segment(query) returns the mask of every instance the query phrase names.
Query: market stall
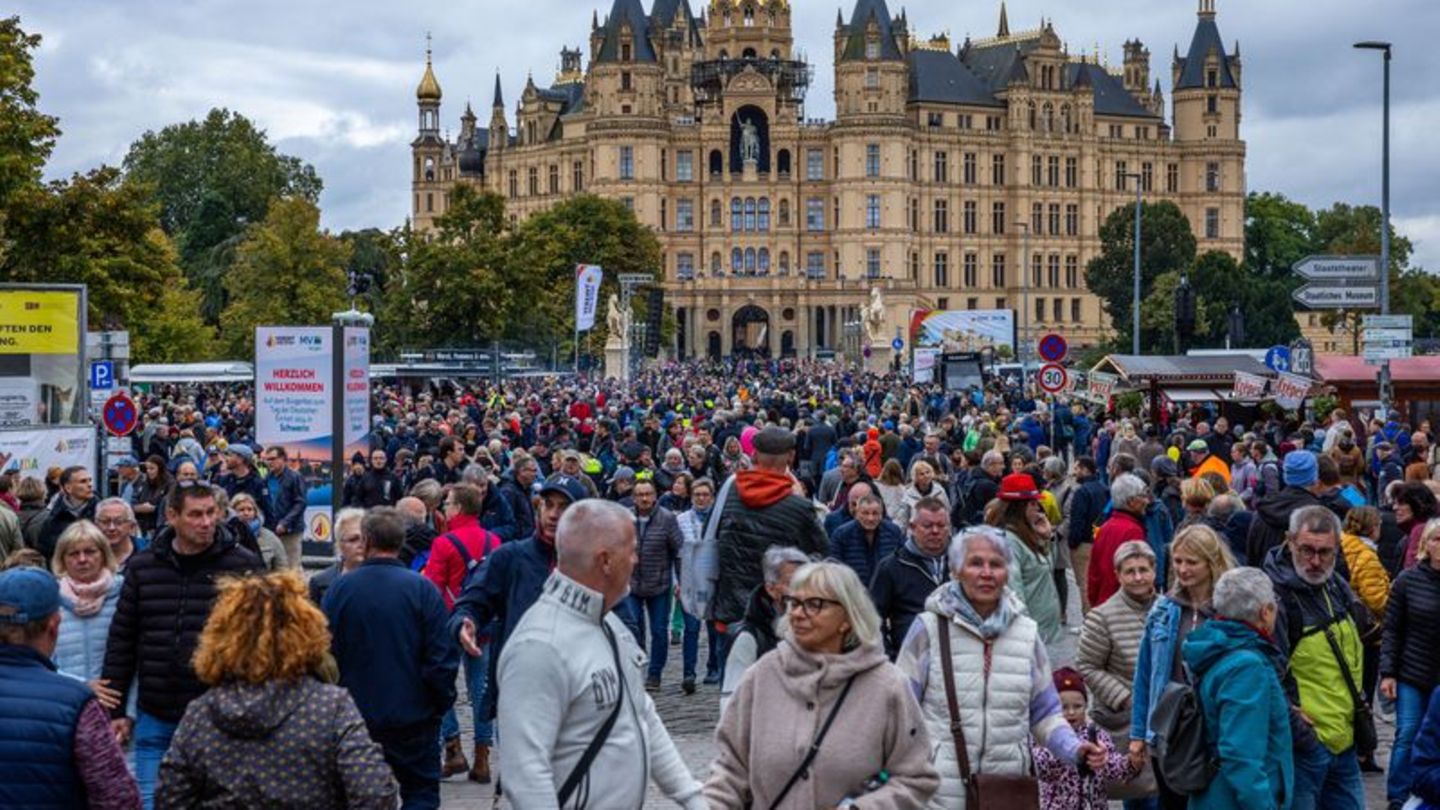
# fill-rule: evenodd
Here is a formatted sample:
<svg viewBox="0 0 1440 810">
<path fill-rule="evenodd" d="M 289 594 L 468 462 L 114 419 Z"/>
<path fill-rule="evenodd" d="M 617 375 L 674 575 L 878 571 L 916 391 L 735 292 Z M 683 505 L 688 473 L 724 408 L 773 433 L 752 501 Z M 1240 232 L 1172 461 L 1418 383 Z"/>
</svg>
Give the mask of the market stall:
<svg viewBox="0 0 1440 810">
<path fill-rule="evenodd" d="M 1425 356 L 1390 360 L 1393 405 L 1407 422 L 1414 425 L 1425 419 L 1440 420 L 1440 356 Z M 1316 359 L 1316 375 L 1332 389 L 1344 408 L 1355 412 L 1380 406 L 1379 365 L 1368 365 L 1360 356 L 1323 356 Z"/>
<path fill-rule="evenodd" d="M 1198 356 L 1164 356 L 1108 355 L 1087 374 L 1090 379 L 1114 379 L 1113 394 L 1137 390 L 1148 397 L 1151 420 L 1158 423 L 1166 401 L 1184 406 L 1213 402 L 1219 414 L 1247 416 L 1264 398 L 1264 383 L 1276 378 L 1275 373 L 1248 353 Z"/>
</svg>

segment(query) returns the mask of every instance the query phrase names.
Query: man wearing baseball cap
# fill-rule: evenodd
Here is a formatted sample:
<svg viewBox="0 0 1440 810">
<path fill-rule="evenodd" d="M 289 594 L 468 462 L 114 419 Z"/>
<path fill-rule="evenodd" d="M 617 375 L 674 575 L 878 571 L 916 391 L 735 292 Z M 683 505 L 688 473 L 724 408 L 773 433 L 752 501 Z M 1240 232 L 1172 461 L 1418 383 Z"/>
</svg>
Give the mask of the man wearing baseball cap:
<svg viewBox="0 0 1440 810">
<path fill-rule="evenodd" d="M 467 583 L 455 606 L 448 626 L 468 656 L 479 657 L 483 645 L 491 643 L 487 691 L 488 715 L 492 720 L 496 715 L 498 688 L 496 669 L 505 642 L 527 609 L 539 599 L 545 583 L 556 566 L 555 539 L 561 516 L 574 503 L 587 497 L 586 488 L 580 479 L 562 472 L 545 479 L 536 498 L 536 527 L 533 536 L 503 544 L 489 555 L 486 565 Z M 493 623 L 495 627 L 495 637 L 487 640 L 481 633 Z"/>
<path fill-rule="evenodd" d="M 1214 455 L 1211 451 L 1210 445 L 1203 439 L 1198 438 L 1191 441 L 1187 446 L 1187 452 L 1191 477 L 1199 478 L 1207 473 L 1213 472 L 1221 476 L 1228 485 L 1231 480 L 1231 473 L 1229 465 L 1223 460 Z"/>
<path fill-rule="evenodd" d="M 139 790 L 129 773 L 106 712 L 86 684 L 59 674 L 51 660 L 58 637 L 61 599 L 57 580 L 45 571 L 33 568 L 19 568 L 0 573 L 0 807 L 46 807 L 139 808 Z"/>
</svg>

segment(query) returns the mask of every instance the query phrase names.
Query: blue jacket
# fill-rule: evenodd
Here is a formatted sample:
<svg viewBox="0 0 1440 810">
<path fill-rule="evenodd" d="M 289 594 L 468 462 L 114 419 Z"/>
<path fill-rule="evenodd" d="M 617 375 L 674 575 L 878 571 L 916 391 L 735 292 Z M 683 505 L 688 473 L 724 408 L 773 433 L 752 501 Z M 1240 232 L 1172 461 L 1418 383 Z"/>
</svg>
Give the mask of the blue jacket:
<svg viewBox="0 0 1440 810">
<path fill-rule="evenodd" d="M 1093 542 L 1095 527 L 1101 523 L 1109 497 L 1109 492 L 1098 477 L 1092 477 L 1079 484 L 1070 494 L 1068 521 L 1068 535 L 1065 539 L 1070 549 L 1078 549 L 1084 544 Z M 1083 578 L 1086 573 L 1077 571 L 1077 577 Z"/>
<path fill-rule="evenodd" d="M 372 558 L 350 573 L 337 579 L 327 592 L 323 605 L 332 633 L 332 650 L 340 672 L 339 684 L 350 691 L 373 737 L 382 743 L 387 731 L 399 737 L 437 723 L 454 702 L 461 650 L 446 630 L 447 610 L 439 591 L 432 583 L 394 558 Z"/>
<path fill-rule="evenodd" d="M 269 496 L 265 527 L 278 534 L 298 532 L 304 530 L 304 513 L 306 506 L 306 487 L 303 477 L 297 472 L 287 467 L 278 474 L 272 474 L 266 481 Z M 280 532 L 276 527 L 281 523 L 285 524 L 285 532 Z"/>
<path fill-rule="evenodd" d="M 516 528 L 515 519 L 510 506 L 505 497 L 497 491 L 493 484 L 487 489 L 480 518 L 481 526 L 499 536 L 504 543 L 516 539 Z"/>
<path fill-rule="evenodd" d="M 463 619 L 469 618 L 481 632 L 488 633 L 492 642 L 489 658 L 488 688 L 486 692 L 489 716 L 493 716 L 498 690 L 497 667 L 505 642 L 527 609 L 539 599 L 544 585 L 555 565 L 555 547 L 532 536 L 523 540 L 503 544 L 486 557 L 478 571 L 471 577 L 454 606 L 447 631 L 451 637 L 457 637 Z"/>
<path fill-rule="evenodd" d="M 829 556 L 853 569 L 859 577 L 862 585 L 868 588 L 881 561 L 893 554 L 904 544 L 904 534 L 898 526 L 888 519 L 882 519 L 876 530 L 876 538 L 873 546 L 866 541 L 864 529 L 856 519 L 842 524 L 830 537 Z"/>
<path fill-rule="evenodd" d="M 1189 797 L 1191 810 L 1286 810 L 1293 800 L 1293 767 L 1289 704 L 1277 673 L 1278 650 L 1247 625 L 1229 620 L 1213 620 L 1193 631 L 1183 644 L 1182 654 L 1198 681 L 1197 695 L 1204 715 L 1207 743 L 1219 762 L 1219 771 L 1203 793 Z"/>
<path fill-rule="evenodd" d="M 1147 617 L 1138 652 L 1132 687 L 1132 705 L 1131 738 L 1154 742 L 1150 724 L 1151 713 L 1165 686 L 1170 683 L 1176 652 L 1175 643 L 1182 611 L 1181 605 L 1165 594 L 1156 600 Z"/>
<path fill-rule="evenodd" d="M 56 672 L 52 663 L 32 648 L 0 643 L 0 728 L 5 730 L 0 737 L 0 808 L 82 808 L 86 806 L 81 779 L 73 756 L 75 727 L 86 703 L 93 698 L 93 692 L 84 683 Z"/>
<path fill-rule="evenodd" d="M 97 614 L 81 617 L 74 614 L 72 604 L 67 600 L 62 600 L 61 608 L 62 618 L 55 651 L 51 657 L 58 671 L 87 682 L 101 677 L 109 628 L 117 607 L 123 583 L 123 577 L 116 575 L 113 580 L 111 588 Z"/>
<path fill-rule="evenodd" d="M 1440 688 L 1431 694 L 1426 714 L 1414 741 L 1411 755 L 1412 793 L 1430 805 L 1440 805 Z"/>
</svg>

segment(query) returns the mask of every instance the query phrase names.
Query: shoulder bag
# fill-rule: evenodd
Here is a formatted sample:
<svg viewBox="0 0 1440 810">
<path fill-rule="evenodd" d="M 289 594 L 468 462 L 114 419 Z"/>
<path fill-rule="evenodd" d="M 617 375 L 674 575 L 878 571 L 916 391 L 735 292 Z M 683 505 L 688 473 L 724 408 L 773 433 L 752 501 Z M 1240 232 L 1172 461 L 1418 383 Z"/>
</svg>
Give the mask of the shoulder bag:
<svg viewBox="0 0 1440 810">
<path fill-rule="evenodd" d="M 558 793 L 558 806 L 563 807 L 587 775 L 594 760 L 612 732 L 625 699 L 626 682 L 614 634 L 602 618 L 601 627 L 612 650 L 619 686 L 616 705 L 582 755 L 581 759 L 562 785 Z"/>
<path fill-rule="evenodd" d="M 950 622 L 943 617 L 937 617 L 936 623 L 944 684 L 950 720 L 950 727 L 966 797 L 966 810 L 1039 810 L 1039 792 L 1037 780 L 1032 776 L 985 774 L 972 772 L 960 717 L 953 670 L 950 635 L 952 631 Z"/>
<path fill-rule="evenodd" d="M 800 765 L 791 776 L 780 792 L 770 804 L 770 810 L 776 810 L 793 789 L 800 779 L 809 777 L 809 768 L 813 763 L 828 732 L 838 712 L 845 701 L 852 687 L 856 676 L 852 675 L 846 682 Z"/>
<path fill-rule="evenodd" d="M 1354 704 L 1353 714 L 1354 744 L 1357 751 L 1364 752 L 1374 752 L 1378 744 L 1378 736 L 1373 711 L 1370 705 L 1358 688 L 1332 629 L 1332 625 L 1327 624 L 1322 631 L 1338 662 Z"/>
</svg>

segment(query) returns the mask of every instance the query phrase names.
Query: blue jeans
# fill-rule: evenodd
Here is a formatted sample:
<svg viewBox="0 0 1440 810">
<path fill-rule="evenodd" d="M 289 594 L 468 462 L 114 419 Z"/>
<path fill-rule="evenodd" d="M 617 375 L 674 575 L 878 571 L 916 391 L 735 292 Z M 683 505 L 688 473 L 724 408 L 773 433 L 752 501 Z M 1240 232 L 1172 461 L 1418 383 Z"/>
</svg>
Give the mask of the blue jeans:
<svg viewBox="0 0 1440 810">
<path fill-rule="evenodd" d="M 403 810 L 438 810 L 440 805 L 441 749 L 436 724 L 428 723 L 419 729 L 403 735 L 382 733 L 376 741 L 380 743 L 384 758 L 398 782 Z"/>
<path fill-rule="evenodd" d="M 632 595 L 625 598 L 620 616 L 623 622 L 634 636 L 642 649 L 646 646 L 646 625 L 648 620 L 650 643 L 650 653 L 648 681 L 659 682 L 667 660 L 669 640 L 668 629 L 670 614 L 671 594 L 667 592 L 655 596 L 643 597 Z"/>
<path fill-rule="evenodd" d="M 178 724 L 167 722 L 138 709 L 134 729 L 134 753 L 135 773 L 144 808 L 151 810 L 161 760 L 169 748 Z"/>
<path fill-rule="evenodd" d="M 1397 682 L 1396 719 L 1396 729 L 1394 743 L 1387 770 L 1387 801 L 1403 803 L 1409 798 L 1413 776 L 1411 762 L 1414 741 L 1427 709 L 1427 696 L 1424 691 L 1402 682 Z"/>
<path fill-rule="evenodd" d="M 1362 810 L 1364 806 L 1364 789 L 1354 746 L 1339 754 L 1332 754 L 1323 745 L 1317 744 L 1314 750 L 1307 753 L 1294 752 L 1294 800 L 1291 810 Z"/>
<path fill-rule="evenodd" d="M 684 629 L 682 640 L 682 654 L 683 674 L 684 678 L 695 678 L 698 658 L 699 630 L 702 622 L 706 627 L 708 648 L 706 667 L 707 667 L 706 677 L 720 675 L 720 635 L 716 630 L 713 622 L 705 622 L 687 613 L 683 613 Z"/>
<path fill-rule="evenodd" d="M 473 721 L 474 741 L 475 745 L 491 745 L 494 740 L 493 724 L 485 715 L 484 707 L 487 691 L 487 676 L 490 653 L 490 644 L 481 645 L 481 655 L 477 657 L 464 656 L 464 665 L 465 679 Z M 442 717 L 441 730 L 441 741 L 459 737 L 460 727 L 454 706 Z"/>
</svg>

